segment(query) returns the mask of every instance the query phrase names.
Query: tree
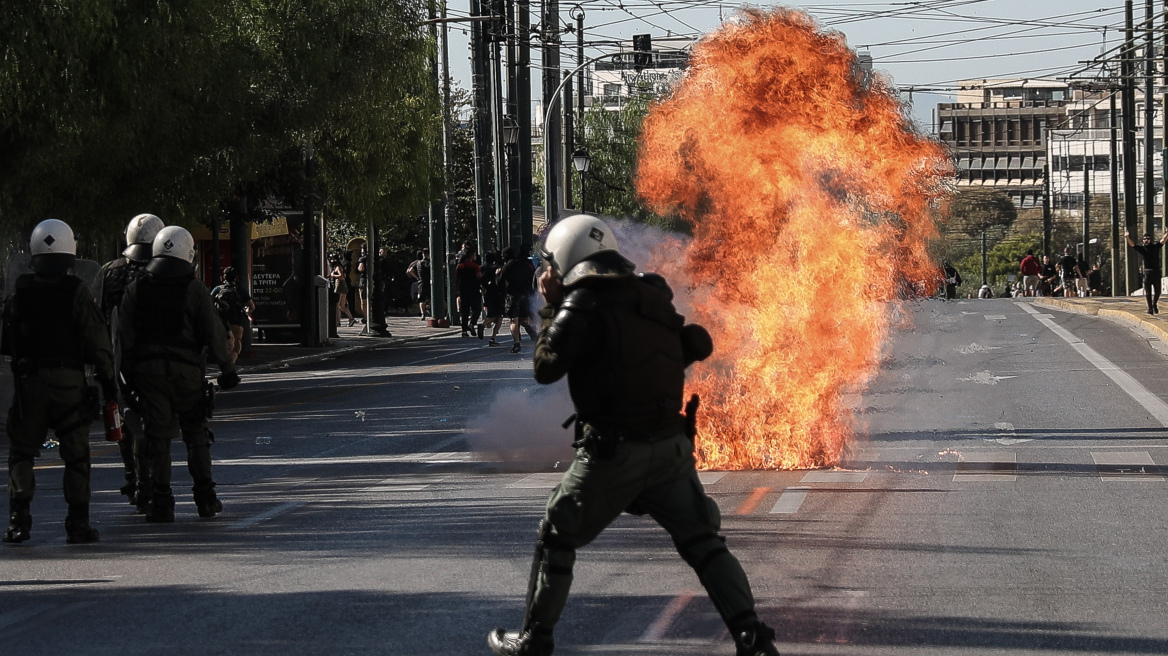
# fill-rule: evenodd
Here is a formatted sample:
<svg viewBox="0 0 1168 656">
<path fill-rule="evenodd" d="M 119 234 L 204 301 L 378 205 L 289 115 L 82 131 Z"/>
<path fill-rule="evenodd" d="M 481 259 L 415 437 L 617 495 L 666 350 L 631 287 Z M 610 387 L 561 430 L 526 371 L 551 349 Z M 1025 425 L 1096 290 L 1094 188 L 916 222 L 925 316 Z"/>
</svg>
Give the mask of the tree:
<svg viewBox="0 0 1168 656">
<path fill-rule="evenodd" d="M 425 66 L 433 45 L 419 26 L 425 15 L 420 0 L 291 0 L 190 0 L 184 3 L 89 0 L 9 0 L 0 7 L 0 33 L 11 36 L 0 47 L 0 230 L 25 233 L 33 223 L 52 214 L 68 221 L 83 235 L 118 235 L 128 217 L 146 210 L 160 215 L 170 223 L 189 225 L 211 217 L 234 189 L 248 185 L 299 203 L 303 196 L 303 150 L 314 148 L 319 172 L 317 187 L 334 215 L 354 222 L 413 213 L 429 196 L 430 145 L 436 133 L 436 94 Z"/>
</svg>

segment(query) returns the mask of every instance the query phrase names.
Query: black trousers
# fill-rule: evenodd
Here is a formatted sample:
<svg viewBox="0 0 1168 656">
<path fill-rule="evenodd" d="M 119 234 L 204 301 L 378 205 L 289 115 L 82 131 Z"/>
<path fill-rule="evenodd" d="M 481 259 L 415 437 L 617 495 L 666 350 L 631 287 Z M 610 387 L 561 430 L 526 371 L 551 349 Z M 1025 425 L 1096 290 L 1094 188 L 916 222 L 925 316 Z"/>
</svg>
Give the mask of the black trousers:
<svg viewBox="0 0 1168 656">
<path fill-rule="evenodd" d="M 1161 281 L 1162 275 L 1159 270 L 1145 269 L 1143 273 L 1143 287 L 1149 311 L 1155 308 L 1158 300 L 1161 294 Z"/>
</svg>

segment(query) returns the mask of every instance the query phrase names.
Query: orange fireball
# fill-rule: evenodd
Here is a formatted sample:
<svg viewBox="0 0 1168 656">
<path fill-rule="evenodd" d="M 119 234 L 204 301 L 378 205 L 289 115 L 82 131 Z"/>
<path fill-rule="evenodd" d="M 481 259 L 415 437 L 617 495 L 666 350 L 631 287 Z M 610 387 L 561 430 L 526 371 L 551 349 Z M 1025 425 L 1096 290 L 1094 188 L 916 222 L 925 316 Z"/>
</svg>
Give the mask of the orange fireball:
<svg viewBox="0 0 1168 656">
<path fill-rule="evenodd" d="M 669 97 L 654 105 L 645 122 L 635 186 L 645 203 L 658 214 L 678 216 L 692 224 L 694 236 L 683 262 L 653 261 L 649 266 L 688 287 L 692 319 L 708 326 L 715 339 L 715 355 L 692 372 L 690 390 L 702 396 L 698 442 L 699 466 L 709 469 L 799 468 L 837 465 L 855 434 L 843 396 L 861 391 L 875 372 L 890 325 L 892 309 L 908 288 L 931 293 L 936 275 L 926 247 L 937 234 L 933 212 L 952 173 L 943 147 L 916 132 L 886 82 L 861 70 L 841 34 L 821 31 L 807 14 L 789 9 L 751 10 L 696 45 L 687 74 Z"/>
</svg>

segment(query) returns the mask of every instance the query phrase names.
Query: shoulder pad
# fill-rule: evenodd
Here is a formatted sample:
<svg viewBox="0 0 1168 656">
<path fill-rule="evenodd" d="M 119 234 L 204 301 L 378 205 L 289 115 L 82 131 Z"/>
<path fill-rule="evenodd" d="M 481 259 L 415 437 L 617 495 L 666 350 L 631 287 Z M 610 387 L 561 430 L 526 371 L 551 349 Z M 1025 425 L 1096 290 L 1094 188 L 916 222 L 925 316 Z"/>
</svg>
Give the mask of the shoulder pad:
<svg viewBox="0 0 1168 656">
<path fill-rule="evenodd" d="M 672 300 L 673 293 L 664 277 L 655 273 L 640 273 L 636 275 L 644 282 L 657 289 L 666 295 L 668 300 Z"/>
<path fill-rule="evenodd" d="M 13 286 L 17 289 L 28 289 L 33 285 L 35 278 L 33 273 L 19 275 Z"/>
<path fill-rule="evenodd" d="M 596 295 L 591 289 L 585 288 L 577 288 L 568 293 L 561 305 L 561 309 L 589 312 L 595 310 L 597 306 L 597 300 Z"/>
</svg>

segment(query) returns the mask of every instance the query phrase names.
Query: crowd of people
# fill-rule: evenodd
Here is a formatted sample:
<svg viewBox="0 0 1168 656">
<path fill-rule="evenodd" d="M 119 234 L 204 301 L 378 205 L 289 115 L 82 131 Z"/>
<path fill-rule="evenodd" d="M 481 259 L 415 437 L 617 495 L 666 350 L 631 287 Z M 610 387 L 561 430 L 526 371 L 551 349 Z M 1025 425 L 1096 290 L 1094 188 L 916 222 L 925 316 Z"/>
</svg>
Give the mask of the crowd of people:
<svg viewBox="0 0 1168 656">
<path fill-rule="evenodd" d="M 488 346 L 499 346 L 498 336 L 503 324 L 503 318 L 507 319 L 512 342 L 511 353 L 520 353 L 520 333 L 524 330 L 534 342 L 537 332 L 533 324 L 536 266 L 531 257 L 531 244 L 522 244 L 518 251 L 509 247 L 500 252 L 488 252 L 482 261 L 473 246 L 465 242 L 455 258 L 456 263 L 454 277 L 457 294 L 456 301 L 462 336 L 484 338 L 487 330 L 491 330 Z"/>
<path fill-rule="evenodd" d="M 1103 275 L 1098 262 L 1088 268 L 1086 260 L 1077 256 L 1073 246 L 1067 246 L 1057 261 L 1045 254 L 1040 262 L 1033 249 L 1028 249 L 1019 264 L 1020 283 L 1007 283 L 1004 294 L 1015 297 L 1085 297 L 1105 295 Z M 1128 247 L 1140 257 L 1140 273 L 1148 315 L 1158 314 L 1158 300 L 1161 294 L 1163 248 L 1168 242 L 1168 231 L 1158 241 L 1150 234 L 1143 234 L 1138 245 L 1126 230 L 1124 236 Z M 962 284 L 961 275 L 948 260 L 943 265 L 944 295 L 947 300 L 956 299 L 958 285 Z M 993 298 L 996 294 L 988 284 L 983 284 L 978 292 L 978 298 Z"/>
</svg>

